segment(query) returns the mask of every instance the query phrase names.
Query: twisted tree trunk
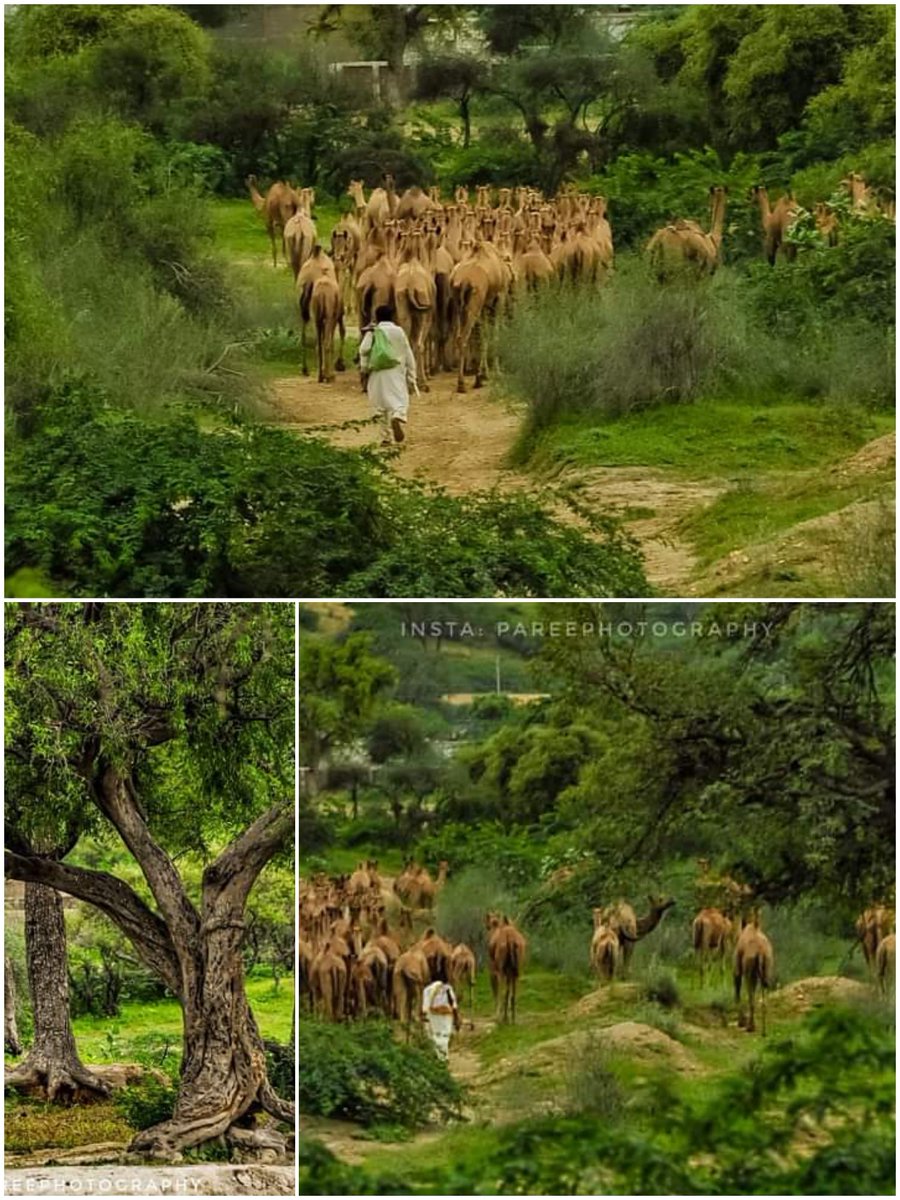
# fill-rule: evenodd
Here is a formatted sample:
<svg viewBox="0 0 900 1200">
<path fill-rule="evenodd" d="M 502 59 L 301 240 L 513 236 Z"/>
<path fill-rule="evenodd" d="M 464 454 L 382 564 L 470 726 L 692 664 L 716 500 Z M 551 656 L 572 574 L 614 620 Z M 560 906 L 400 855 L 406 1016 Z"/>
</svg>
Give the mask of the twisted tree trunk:
<svg viewBox="0 0 900 1200">
<path fill-rule="evenodd" d="M 6 850 L 6 873 L 11 877 L 45 884 L 96 905 L 128 936 L 142 960 L 178 998 L 183 1011 L 183 1054 L 179 1090 L 172 1118 L 136 1135 L 132 1150 L 160 1158 L 176 1157 L 179 1151 L 222 1136 L 242 1151 L 271 1160 L 285 1152 L 286 1138 L 269 1127 L 254 1129 L 255 1115 L 263 1111 L 293 1126 L 294 1106 L 280 1098 L 269 1084 L 264 1047 L 246 998 L 241 950 L 246 900 L 259 872 L 293 833 L 293 804 L 278 804 L 261 816 L 204 870 L 200 911 L 192 902 L 172 860 L 150 834 L 130 779 L 107 767 L 95 787 L 98 803 L 140 866 L 158 907 L 155 913 L 127 884 L 111 875 Z"/>
<path fill-rule="evenodd" d="M 57 1102 L 70 1103 L 85 1096 L 107 1095 L 110 1088 L 80 1062 L 70 1021 L 66 936 L 62 896 L 52 888 L 35 883 L 25 883 L 25 934 L 28 974 L 34 1017 L 35 1037 L 31 1048 L 24 1061 L 4 1078 L 6 1085 Z"/>
<path fill-rule="evenodd" d="M 14 1056 L 20 1056 L 23 1048 L 18 1034 L 16 1013 L 17 1007 L 17 995 L 15 979 L 12 963 L 9 956 L 5 956 L 4 971 L 4 1042 L 5 1052 Z"/>
</svg>

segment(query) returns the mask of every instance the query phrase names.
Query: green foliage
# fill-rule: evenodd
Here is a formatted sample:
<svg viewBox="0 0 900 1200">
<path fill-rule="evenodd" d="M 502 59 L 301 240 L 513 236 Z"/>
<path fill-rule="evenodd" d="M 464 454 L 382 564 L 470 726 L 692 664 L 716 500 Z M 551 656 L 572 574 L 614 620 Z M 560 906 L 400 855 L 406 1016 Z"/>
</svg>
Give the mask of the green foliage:
<svg viewBox="0 0 900 1200">
<path fill-rule="evenodd" d="M 887 298 L 893 286 L 893 255 L 881 232 L 887 221 L 861 223 L 842 246 L 803 253 L 796 263 L 755 264 L 749 276 L 739 280 L 726 270 L 705 281 L 673 281 L 662 289 L 639 262 L 630 262 L 601 292 L 568 289 L 538 296 L 518 308 L 501 332 L 501 358 L 510 388 L 528 403 L 528 417 L 520 439 L 518 454 L 528 452 L 539 433 L 576 414 L 599 425 L 644 408 L 715 397 L 874 404 L 889 404 L 894 394 L 893 340 L 885 328 Z"/>
<path fill-rule="evenodd" d="M 127 1123 L 135 1130 L 141 1130 L 170 1119 L 173 1115 L 178 1090 L 176 1085 L 171 1082 L 164 1082 L 155 1074 L 147 1072 L 139 1083 L 131 1084 L 115 1093 L 114 1101 L 116 1109 Z"/>
<path fill-rule="evenodd" d="M 625 1122 L 618 1120 L 612 1083 L 605 1079 L 593 1098 L 612 1111 L 601 1120 L 589 1109 L 581 1115 L 543 1117 L 500 1129 L 495 1141 L 455 1155 L 452 1164 L 402 1169 L 400 1181 L 354 1169 L 355 1193 L 404 1192 L 414 1194 L 532 1195 L 665 1194 L 727 1195 L 894 1194 L 893 1036 L 861 1013 L 825 1008 L 808 1016 L 797 1034 L 770 1040 L 751 1067 L 707 1083 L 696 1093 L 677 1092 L 663 1082 L 648 1090 Z M 310 1194 L 340 1189 L 350 1180 L 325 1151 L 307 1151 L 303 1190 Z"/>
<path fill-rule="evenodd" d="M 460 1118 L 463 1090 L 428 1046 L 399 1044 L 388 1025 L 380 1022 L 360 1023 L 344 1026 L 302 1021 L 298 1028 L 299 1112 L 355 1120 L 367 1126 L 390 1123 L 413 1129 L 436 1119 Z"/>
</svg>

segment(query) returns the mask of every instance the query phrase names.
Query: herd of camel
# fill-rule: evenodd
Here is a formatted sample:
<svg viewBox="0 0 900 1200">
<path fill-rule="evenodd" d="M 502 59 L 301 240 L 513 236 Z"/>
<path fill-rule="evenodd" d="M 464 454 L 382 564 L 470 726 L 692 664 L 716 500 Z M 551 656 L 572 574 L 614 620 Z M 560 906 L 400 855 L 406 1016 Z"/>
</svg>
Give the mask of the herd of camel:
<svg viewBox="0 0 900 1200">
<path fill-rule="evenodd" d="M 329 254 L 319 242 L 314 216 L 315 190 L 278 180 L 262 195 L 254 175 L 246 181 L 254 205 L 264 218 L 272 246 L 273 265 L 278 265 L 278 244 L 293 271 L 302 326 L 302 371 L 307 375 L 306 328 L 311 322 L 315 328 L 319 382 L 333 382 L 335 369 L 344 370 L 345 318 L 357 318 L 361 329 L 371 323 L 377 306 L 391 305 L 408 337 L 416 358 L 419 388 L 427 391 L 429 377 L 438 371 L 457 371 L 457 392 L 466 392 L 466 370 L 474 371 L 476 388 L 487 378 L 490 326 L 521 294 L 558 280 L 602 282 L 614 266 L 613 238 L 604 197 L 585 194 L 566 184 L 552 200 L 530 187 L 492 189 L 479 185 L 474 200 L 466 187 L 457 187 L 452 203 L 443 202 L 439 188 L 410 187 L 398 196 L 391 174 L 366 197 L 362 182 L 354 179 L 346 190 L 354 205 L 333 230 Z M 711 187 L 708 229 L 694 220 L 678 219 L 657 230 L 647 243 L 646 254 L 660 282 L 686 272 L 700 276 L 712 274 L 720 263 L 728 189 Z M 765 186 L 755 186 L 752 197 L 760 210 L 763 252 L 770 264 L 795 252 L 788 233 L 804 211 L 789 194 L 771 204 Z M 841 182 L 855 214 L 893 218 L 893 200 L 883 199 L 855 172 Z M 824 201 L 815 206 L 815 224 L 830 245 L 840 238 L 840 214 Z M 338 332 L 341 340 L 336 360 L 334 343 Z"/>
<path fill-rule="evenodd" d="M 477 957 L 473 947 L 448 940 L 436 931 L 434 909 L 447 875 L 448 863 L 441 862 L 437 879 L 410 859 L 394 881 L 381 877 L 376 861 L 361 862 L 352 874 L 333 878 L 321 873 L 308 882 L 301 881 L 298 959 L 300 997 L 311 1011 L 332 1022 L 380 1013 L 409 1027 L 418 1017 L 424 988 L 435 979 L 448 980 L 473 1012 Z M 763 931 L 751 888 L 725 875 L 713 875 L 706 860 L 701 860 L 696 895 L 706 902 L 691 922 L 691 941 L 703 985 L 711 967 L 724 973 L 730 958 L 738 1025 L 750 1032 L 756 1031 L 756 1001 L 759 994 L 765 1034 L 765 997 L 774 980 L 773 944 Z M 675 900 L 651 894 L 647 913 L 640 917 L 625 900 L 593 909 L 594 929 L 590 944 L 590 966 L 600 984 L 627 977 L 634 945 L 654 930 Z M 515 1022 L 517 991 L 527 955 L 527 938 L 506 915 L 490 910 L 484 918 L 488 967 L 497 1020 Z M 868 907 L 856 921 L 857 940 L 883 994 L 893 990 L 896 948 L 893 909 L 884 903 Z M 425 926 L 417 937 L 415 925 Z"/>
</svg>

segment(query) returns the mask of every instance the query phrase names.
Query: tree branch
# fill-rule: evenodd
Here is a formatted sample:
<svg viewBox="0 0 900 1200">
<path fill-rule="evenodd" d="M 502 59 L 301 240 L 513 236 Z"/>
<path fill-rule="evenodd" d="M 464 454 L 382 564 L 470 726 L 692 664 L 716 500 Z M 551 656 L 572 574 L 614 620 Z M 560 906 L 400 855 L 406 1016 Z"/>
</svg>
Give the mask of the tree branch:
<svg viewBox="0 0 900 1200">
<path fill-rule="evenodd" d="M 205 920 L 224 901 L 228 908 L 242 910 L 248 894 L 259 874 L 272 857 L 285 843 L 293 832 L 294 820 L 293 801 L 282 801 L 272 806 L 222 852 L 217 859 L 206 867 L 203 876 L 203 903 Z"/>
<path fill-rule="evenodd" d="M 199 931 L 199 915 L 188 897 L 178 871 L 170 857 L 152 836 L 139 806 L 132 782 L 119 774 L 114 768 L 107 766 L 103 770 L 94 790 L 98 805 L 116 829 L 142 871 L 175 945 L 189 946 Z"/>
<path fill-rule="evenodd" d="M 7 877 L 24 882 L 42 884 L 85 901 L 101 911 L 118 927 L 134 946 L 142 960 L 176 996 L 181 994 L 181 975 L 179 963 L 169 931 L 164 923 L 127 884 L 108 873 L 80 868 L 50 859 L 5 851 L 5 872 Z"/>
</svg>

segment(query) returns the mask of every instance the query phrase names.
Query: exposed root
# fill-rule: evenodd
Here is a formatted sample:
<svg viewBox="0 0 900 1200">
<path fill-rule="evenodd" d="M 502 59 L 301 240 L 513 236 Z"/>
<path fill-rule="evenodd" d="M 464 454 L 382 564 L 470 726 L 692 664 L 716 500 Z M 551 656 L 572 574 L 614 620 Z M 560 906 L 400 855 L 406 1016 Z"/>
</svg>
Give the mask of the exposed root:
<svg viewBox="0 0 900 1200">
<path fill-rule="evenodd" d="M 53 1103 L 67 1104 L 88 1102 L 109 1096 L 111 1089 L 105 1082 L 86 1068 L 77 1059 L 64 1061 L 50 1058 L 43 1054 L 32 1052 L 23 1063 L 5 1075 L 5 1086 L 20 1091 L 24 1094 L 41 1098 Z"/>
</svg>

